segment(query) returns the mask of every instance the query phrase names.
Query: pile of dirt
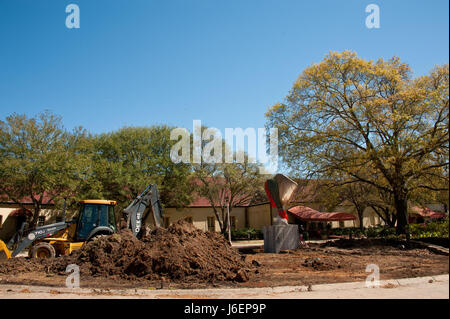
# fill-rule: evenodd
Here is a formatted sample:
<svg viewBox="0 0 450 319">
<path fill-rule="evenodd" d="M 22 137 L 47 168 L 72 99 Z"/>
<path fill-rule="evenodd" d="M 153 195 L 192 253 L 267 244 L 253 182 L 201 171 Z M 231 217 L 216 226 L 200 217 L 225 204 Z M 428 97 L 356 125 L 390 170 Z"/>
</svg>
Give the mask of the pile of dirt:
<svg viewBox="0 0 450 319">
<path fill-rule="evenodd" d="M 13 258 L 4 260 L 0 260 L 0 274 L 5 274 L 14 275 L 31 272 L 40 271 L 45 271 L 48 267 L 48 260 L 42 259 L 30 259 L 22 257 L 17 257 Z"/>
<path fill-rule="evenodd" d="M 232 248 L 222 235 L 201 231 L 188 222 L 182 220 L 173 224 L 167 229 L 159 228 L 153 231 L 147 236 L 139 240 L 128 230 L 123 230 L 110 236 L 101 236 L 88 243 L 81 249 L 68 256 L 38 261 L 32 260 L 22 260 L 16 264 L 17 259 L 11 259 L 8 263 L 7 269 L 11 271 L 35 271 L 41 269 L 48 273 L 54 273 L 65 275 L 67 265 L 72 264 L 79 266 L 81 275 L 99 277 L 118 278 L 128 280 L 169 280 L 177 282 L 204 282 L 227 281 L 245 282 L 256 268 L 253 264 L 245 261 L 245 257 Z"/>
<path fill-rule="evenodd" d="M 303 267 L 307 267 L 312 268 L 312 269 L 321 271 L 322 270 L 332 270 L 337 268 L 341 268 L 341 265 L 337 263 L 333 260 L 329 258 L 324 259 L 323 257 L 317 257 L 313 258 L 311 257 L 307 257 L 302 264 Z"/>
</svg>

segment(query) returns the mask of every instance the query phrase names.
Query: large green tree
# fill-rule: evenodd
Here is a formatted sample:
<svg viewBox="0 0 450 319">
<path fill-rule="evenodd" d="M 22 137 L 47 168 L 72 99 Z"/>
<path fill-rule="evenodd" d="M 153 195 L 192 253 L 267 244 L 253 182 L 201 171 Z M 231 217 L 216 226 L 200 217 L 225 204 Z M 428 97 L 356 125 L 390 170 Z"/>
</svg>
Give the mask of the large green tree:
<svg viewBox="0 0 450 319">
<path fill-rule="evenodd" d="M 448 125 L 449 69 L 448 65 L 437 66 L 428 75 L 412 79 L 410 67 L 395 57 L 389 60 L 368 61 L 358 57 L 353 52 L 345 51 L 341 53 L 334 52 L 327 55 L 324 60 L 305 69 L 294 84 L 285 101 L 272 106 L 267 113 L 267 126 L 279 128 L 279 152 L 288 166 L 295 172 L 327 178 L 335 174 L 346 175 L 355 182 L 366 183 L 392 195 L 397 221 L 397 233 L 407 232 L 407 204 L 411 193 L 420 189 L 426 191 L 448 191 L 448 173 L 449 146 Z M 366 176 L 367 169 L 376 173 L 372 176 Z"/>
<path fill-rule="evenodd" d="M 189 177 L 191 173 L 190 165 L 182 163 L 175 164 L 170 158 L 170 150 L 175 142 L 170 140 L 171 127 L 165 126 L 153 126 L 149 127 L 126 127 L 110 133 L 106 133 L 93 137 L 91 143 L 91 157 L 92 173 L 82 192 L 84 197 L 107 198 L 119 201 L 119 209 L 124 208 L 146 188 L 150 183 L 156 184 L 159 190 L 162 202 L 165 206 L 182 207 L 190 202 L 192 190 L 189 183 Z"/>
<path fill-rule="evenodd" d="M 87 136 L 83 130 L 78 129 L 73 132 L 69 132 L 64 129 L 60 117 L 47 111 L 32 118 L 23 115 L 13 114 L 0 123 L 0 192 L 7 200 L 15 203 L 25 208 L 23 204 L 26 199 L 33 203 L 33 217 L 30 226 L 35 226 L 42 208 L 50 202 L 60 203 L 63 198 L 72 198 L 88 176 L 90 171 L 86 170 L 89 158 L 83 149 Z"/>
</svg>

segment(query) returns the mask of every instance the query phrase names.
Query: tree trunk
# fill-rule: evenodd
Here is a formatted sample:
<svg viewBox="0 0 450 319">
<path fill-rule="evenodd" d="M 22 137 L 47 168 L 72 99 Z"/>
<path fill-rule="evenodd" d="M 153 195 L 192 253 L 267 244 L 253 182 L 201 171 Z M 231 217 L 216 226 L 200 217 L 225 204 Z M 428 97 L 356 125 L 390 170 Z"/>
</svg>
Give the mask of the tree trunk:
<svg viewBox="0 0 450 319">
<path fill-rule="evenodd" d="M 223 207 L 221 208 L 222 212 L 222 218 L 223 228 L 221 232 L 226 238 L 227 236 L 228 222 L 226 216 L 226 208 Z"/>
<path fill-rule="evenodd" d="M 407 196 L 403 194 L 394 194 L 394 203 L 396 211 L 397 221 L 397 226 L 396 231 L 397 235 L 403 234 L 407 234 L 408 220 L 408 213 Z"/>
<path fill-rule="evenodd" d="M 213 210 L 216 218 L 219 223 L 219 225 L 221 233 L 225 232 L 224 231 L 224 227 L 222 222 L 220 218 L 219 212 L 217 210 L 215 206 L 213 206 Z"/>
<path fill-rule="evenodd" d="M 362 232 L 364 229 L 363 221 L 364 209 L 357 209 L 358 217 L 360 222 L 359 223 L 359 228 Z"/>
<path fill-rule="evenodd" d="M 38 220 L 40 213 L 40 206 L 39 204 L 35 204 L 34 206 L 34 210 L 33 217 L 31 223 L 28 227 L 31 229 L 35 228 L 37 225 Z"/>
</svg>

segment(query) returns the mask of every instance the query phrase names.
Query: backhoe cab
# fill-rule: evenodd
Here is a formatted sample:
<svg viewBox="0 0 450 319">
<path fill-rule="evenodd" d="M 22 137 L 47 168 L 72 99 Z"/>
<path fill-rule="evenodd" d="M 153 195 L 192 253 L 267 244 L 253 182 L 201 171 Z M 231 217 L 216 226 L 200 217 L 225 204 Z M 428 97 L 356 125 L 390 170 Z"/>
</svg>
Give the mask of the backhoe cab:
<svg viewBox="0 0 450 319">
<path fill-rule="evenodd" d="M 79 241 L 89 241 L 90 239 L 99 235 L 108 235 L 116 232 L 116 222 L 114 208 L 117 204 L 115 201 L 101 200 L 84 200 L 80 202 L 80 211 L 77 220 L 76 234 L 72 239 Z"/>
</svg>

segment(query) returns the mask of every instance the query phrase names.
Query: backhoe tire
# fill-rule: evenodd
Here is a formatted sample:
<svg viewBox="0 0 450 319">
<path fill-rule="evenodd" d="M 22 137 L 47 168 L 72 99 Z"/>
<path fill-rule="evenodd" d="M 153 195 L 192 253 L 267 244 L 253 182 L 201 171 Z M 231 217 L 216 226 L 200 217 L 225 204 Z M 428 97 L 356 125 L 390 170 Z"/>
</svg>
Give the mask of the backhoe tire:
<svg viewBox="0 0 450 319">
<path fill-rule="evenodd" d="M 52 258 L 56 256 L 56 253 L 55 248 L 51 245 L 47 243 L 40 243 L 30 248 L 30 254 L 29 254 L 31 258 Z"/>
</svg>

